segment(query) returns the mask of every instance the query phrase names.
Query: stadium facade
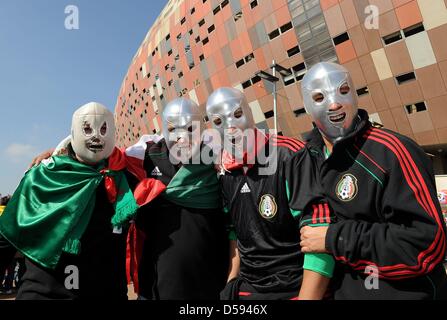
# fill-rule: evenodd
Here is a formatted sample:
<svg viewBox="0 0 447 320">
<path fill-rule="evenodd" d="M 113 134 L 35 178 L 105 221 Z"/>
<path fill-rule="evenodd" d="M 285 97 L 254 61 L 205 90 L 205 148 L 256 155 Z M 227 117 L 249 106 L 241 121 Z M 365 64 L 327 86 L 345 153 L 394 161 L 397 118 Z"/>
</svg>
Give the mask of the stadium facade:
<svg viewBox="0 0 447 320">
<path fill-rule="evenodd" d="M 274 128 L 272 82 L 259 76 L 260 70 L 270 73 L 273 59 L 281 68 L 277 75 L 278 131 L 287 136 L 299 136 L 313 127 L 304 110 L 300 89 L 300 81 L 308 68 L 319 61 L 333 61 L 341 63 L 351 71 L 361 106 L 367 109 L 376 125 L 397 131 L 414 139 L 432 156 L 437 174 L 447 173 L 447 40 L 447 0 L 170 0 L 148 33 L 133 60 L 121 88 L 116 107 L 118 139 L 120 145 L 125 146 L 136 142 L 142 134 L 160 133 L 160 114 L 166 104 L 176 97 L 185 96 L 194 100 L 203 107 L 209 94 L 220 86 L 233 86 L 245 92 L 259 128 Z"/>
</svg>

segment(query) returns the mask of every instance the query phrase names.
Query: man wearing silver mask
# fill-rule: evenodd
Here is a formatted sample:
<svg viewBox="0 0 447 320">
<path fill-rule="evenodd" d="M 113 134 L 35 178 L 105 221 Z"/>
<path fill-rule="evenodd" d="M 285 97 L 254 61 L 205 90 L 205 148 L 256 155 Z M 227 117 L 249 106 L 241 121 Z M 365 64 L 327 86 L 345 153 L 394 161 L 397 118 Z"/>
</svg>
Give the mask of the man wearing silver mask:
<svg viewBox="0 0 447 320">
<path fill-rule="evenodd" d="M 230 268 L 227 285 L 220 297 L 225 300 L 254 300 L 258 299 L 271 300 L 295 299 L 299 294 L 299 299 L 321 299 L 332 274 L 333 260 L 330 256 L 308 254 L 305 258 L 299 248 L 300 237 L 298 225 L 301 219 L 301 214 L 294 204 L 298 200 L 301 180 L 295 178 L 295 168 L 299 166 L 304 143 L 294 139 L 273 135 L 266 135 L 256 128 L 251 109 L 242 93 L 238 90 L 231 88 L 220 88 L 211 94 L 207 103 L 207 114 L 215 129 L 219 131 L 223 139 L 222 170 L 221 182 L 224 206 L 233 227 L 230 233 Z M 274 156 L 277 163 L 276 171 L 266 175 L 263 169 L 270 164 L 259 159 L 262 154 L 270 162 Z"/>
<path fill-rule="evenodd" d="M 158 198 L 144 207 L 137 217 L 136 226 L 147 235 L 144 242 L 139 271 L 139 293 L 141 297 L 153 300 L 216 300 L 225 283 L 225 275 L 228 263 L 228 243 L 226 235 L 224 217 L 221 207 L 219 183 L 213 161 L 202 163 L 201 154 L 212 155 L 212 150 L 201 141 L 203 131 L 205 114 L 195 102 L 185 98 L 179 98 L 169 103 L 164 109 L 162 115 L 162 130 L 164 138 L 143 136 L 142 140 L 146 149 L 144 163 L 145 170 L 149 176 L 163 183 L 167 188 Z"/>
<path fill-rule="evenodd" d="M 348 71 L 342 66 L 331 63 L 319 63 L 309 70 L 302 82 L 302 91 L 306 110 L 313 118 L 316 127 L 309 135 L 305 168 L 314 175 L 309 184 L 309 191 L 317 197 L 323 196 L 336 216 L 336 222 L 327 226 L 302 228 L 301 244 L 303 252 L 331 253 L 337 261 L 333 284 L 336 299 L 446 299 L 446 274 L 442 264 L 446 247 L 445 227 L 437 198 L 431 162 L 423 150 L 411 139 L 389 130 L 373 127 L 366 111 L 357 107 L 356 91 Z"/>
<path fill-rule="evenodd" d="M 196 103 L 188 99 L 176 99 L 168 104 L 163 110 L 162 119 L 162 129 L 165 140 L 170 153 L 170 161 L 175 164 L 184 163 L 200 163 L 200 150 L 202 141 L 201 136 L 204 130 L 203 112 L 200 112 L 199 108 Z"/>
</svg>

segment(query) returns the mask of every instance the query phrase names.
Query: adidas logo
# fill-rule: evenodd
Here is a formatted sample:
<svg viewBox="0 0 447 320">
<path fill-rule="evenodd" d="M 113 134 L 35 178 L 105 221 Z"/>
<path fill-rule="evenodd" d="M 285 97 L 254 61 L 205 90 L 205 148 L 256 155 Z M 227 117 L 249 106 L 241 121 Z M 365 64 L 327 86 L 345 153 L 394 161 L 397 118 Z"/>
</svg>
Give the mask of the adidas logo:
<svg viewBox="0 0 447 320">
<path fill-rule="evenodd" d="M 251 193 L 251 191 L 248 185 L 248 183 L 245 183 L 241 190 L 242 195 L 243 194 L 247 193 Z"/>
<path fill-rule="evenodd" d="M 162 176 L 162 174 L 158 167 L 155 167 L 153 171 L 151 172 L 151 176 Z"/>
</svg>

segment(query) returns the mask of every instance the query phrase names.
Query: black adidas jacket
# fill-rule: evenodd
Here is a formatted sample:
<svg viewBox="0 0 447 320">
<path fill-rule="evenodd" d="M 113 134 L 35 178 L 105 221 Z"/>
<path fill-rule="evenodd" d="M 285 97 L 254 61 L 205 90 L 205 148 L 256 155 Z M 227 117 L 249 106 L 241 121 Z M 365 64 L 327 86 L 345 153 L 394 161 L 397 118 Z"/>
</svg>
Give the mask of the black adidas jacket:
<svg viewBox="0 0 447 320">
<path fill-rule="evenodd" d="M 297 209 L 305 199 L 309 199 L 313 195 L 302 187 L 311 177 L 305 172 L 298 177 L 296 171 L 300 166 L 305 143 L 290 138 L 273 136 L 258 153 L 257 162 L 251 166 L 238 165 L 229 167 L 221 178 L 224 206 L 229 215 L 234 229 L 240 256 L 240 277 L 259 293 L 263 293 L 298 292 L 302 281 L 304 257 L 301 251 L 300 244 L 299 223 L 302 218 L 302 211 Z M 259 155 L 266 156 L 267 162 L 259 161 Z"/>
<path fill-rule="evenodd" d="M 323 140 L 317 128 L 310 134 L 307 149 L 306 165 L 315 175 L 311 185 L 314 194 L 324 196 L 337 217 L 337 222 L 330 225 L 326 238 L 326 246 L 340 264 L 335 275 L 335 297 L 339 299 L 427 299 L 445 297 L 446 274 L 442 264 L 446 248 L 445 226 L 437 198 L 432 167 L 429 159 L 421 148 L 410 139 L 391 131 L 372 127 L 366 111 L 358 110 L 361 121 L 355 132 L 335 145 L 332 154 L 325 161 Z M 374 285 L 374 277 L 368 277 L 371 273 L 379 275 L 378 289 L 371 289 Z"/>
</svg>

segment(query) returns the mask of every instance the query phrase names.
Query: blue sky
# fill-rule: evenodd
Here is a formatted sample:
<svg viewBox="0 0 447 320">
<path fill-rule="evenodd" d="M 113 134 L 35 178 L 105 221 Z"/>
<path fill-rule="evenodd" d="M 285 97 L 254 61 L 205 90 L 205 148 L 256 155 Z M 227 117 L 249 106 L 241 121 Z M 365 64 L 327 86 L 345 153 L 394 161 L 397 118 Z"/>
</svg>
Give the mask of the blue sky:
<svg viewBox="0 0 447 320">
<path fill-rule="evenodd" d="M 101 102 L 113 111 L 122 81 L 133 57 L 151 26 L 167 2 L 166 0 L 0 0 L 0 194 L 8 194 L 14 191 L 28 165 L 34 156 L 55 145 L 69 134 L 72 114 L 79 106 L 91 101 Z M 65 8 L 70 5 L 76 5 L 79 11 L 79 30 L 66 30 L 65 25 L 66 16 Z"/>
</svg>

